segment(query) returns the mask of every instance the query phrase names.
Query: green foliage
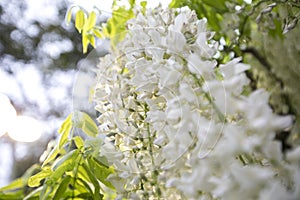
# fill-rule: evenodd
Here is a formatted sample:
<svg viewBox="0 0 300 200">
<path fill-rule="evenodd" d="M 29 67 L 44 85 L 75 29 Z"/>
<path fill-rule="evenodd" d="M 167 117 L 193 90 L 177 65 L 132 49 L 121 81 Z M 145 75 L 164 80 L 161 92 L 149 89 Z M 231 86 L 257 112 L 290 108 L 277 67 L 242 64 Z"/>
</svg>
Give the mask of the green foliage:
<svg viewBox="0 0 300 200">
<path fill-rule="evenodd" d="M 113 47 L 115 47 L 117 43 L 123 40 L 126 34 L 126 22 L 130 19 L 134 17 L 133 7 L 132 5 L 130 9 L 126 9 L 126 7 L 124 6 L 116 6 L 113 9 L 112 17 L 108 20 L 106 25 L 103 27 L 103 31 L 105 36 L 111 39 L 111 43 Z"/>
<path fill-rule="evenodd" d="M 299 68 L 292 66 L 298 66 L 299 51 L 296 47 L 299 37 L 299 28 L 298 23 L 300 16 L 300 2 L 292 0 L 252 0 L 252 3 L 247 3 L 243 0 L 220 0 L 216 1 L 202 0 L 172 0 L 170 7 L 177 8 L 187 6 L 196 12 L 198 17 L 207 19 L 209 29 L 214 32 L 214 39 L 219 42 L 222 50 L 218 56 L 219 63 L 224 63 L 233 57 L 243 57 L 243 62 L 251 64 L 252 70 L 247 72 L 247 75 L 251 81 L 251 88 L 247 88 L 247 91 L 262 87 L 271 92 L 270 103 L 277 113 L 284 114 L 290 114 L 296 117 L 295 123 L 290 133 L 283 133 L 283 136 L 278 136 L 278 138 L 287 138 L 291 146 L 296 143 L 300 143 L 300 122 L 298 104 L 300 97 L 296 91 L 300 90 L 297 85 Z M 287 142 L 282 141 L 285 147 Z"/>
<path fill-rule="evenodd" d="M 250 4 L 249 4 L 242 0 L 220 0 L 216 1 L 204 0 L 172 0 L 169 6 L 175 8 L 187 6 L 191 9 L 196 11 L 198 18 L 206 18 L 210 29 L 215 32 L 214 39 L 218 41 L 222 38 L 225 42 L 225 53 L 221 57 L 220 62 L 224 61 L 230 52 L 234 52 L 236 56 L 243 56 L 241 51 L 242 47 L 249 46 L 249 42 L 251 42 L 253 35 L 259 31 L 269 34 L 269 36 L 283 38 L 283 34 L 295 27 L 300 16 L 300 4 L 293 1 L 275 1 L 255 0 Z"/>
<path fill-rule="evenodd" d="M 95 37 L 103 39 L 103 38 L 107 38 L 111 40 L 111 43 L 113 47 L 119 42 L 123 40 L 126 34 L 126 22 L 135 16 L 133 11 L 135 3 L 135 0 L 129 0 L 130 8 L 128 9 L 124 6 L 119 6 L 116 0 L 114 0 L 112 10 L 112 17 L 105 23 L 100 26 L 100 24 L 97 24 L 97 13 L 94 11 L 90 12 L 90 13 L 81 8 L 77 6 L 73 6 L 68 9 L 66 16 L 66 20 L 67 24 L 71 22 L 72 16 L 72 11 L 74 7 L 80 8 L 75 12 L 75 26 L 78 31 L 82 35 L 82 39 L 83 53 L 86 53 L 88 49 L 88 45 L 91 44 L 95 49 Z M 143 9 L 146 9 L 146 3 L 144 0 L 141 4 Z"/>
<path fill-rule="evenodd" d="M 147 3 L 147 1 L 144 1 L 140 2 L 140 4 L 142 8 L 142 13 L 145 14 Z"/>
<path fill-rule="evenodd" d="M 96 32 L 98 33 L 97 27 L 95 27 L 97 20 L 97 16 L 95 11 L 93 11 L 89 13 L 85 11 L 81 8 L 79 8 L 75 15 L 75 26 L 78 31 L 78 32 L 82 34 L 82 39 L 83 53 L 86 53 L 88 48 L 89 43 L 90 44 L 95 48 L 95 36 L 98 36 L 94 33 Z M 66 22 L 69 23 L 71 21 L 72 15 L 72 11 L 75 6 L 71 6 L 67 12 L 66 18 Z"/>
<path fill-rule="evenodd" d="M 50 152 L 44 163 L 40 172 L 29 178 L 28 183 L 29 187 L 37 187 L 34 192 L 29 195 L 31 197 L 39 196 L 40 199 L 68 199 L 72 198 L 85 199 L 102 199 L 105 192 L 101 186 L 101 184 L 105 185 L 113 189 L 113 186 L 108 183 L 106 179 L 114 170 L 103 164 L 99 158 L 99 151 L 95 154 L 93 147 L 87 143 L 79 136 L 73 136 L 76 128 L 80 129 L 87 135 L 91 137 L 97 136 L 98 131 L 97 126 L 91 118 L 86 113 L 76 112 L 69 115 L 63 123 L 59 131 L 61 136 L 57 146 Z M 101 145 L 102 141 L 98 139 L 92 139 L 99 146 Z"/>
<path fill-rule="evenodd" d="M 56 200 L 63 199 L 103 199 L 106 190 L 114 191 L 114 187 L 106 180 L 108 176 L 114 172 L 113 168 L 109 167 L 105 158 L 101 157 L 99 150 L 102 143 L 102 140 L 96 137 L 98 133 L 97 125 L 95 123 L 86 113 L 80 112 L 74 112 L 68 116 L 62 124 L 59 130 L 60 138 L 57 145 L 52 149 L 48 151 L 48 155 L 41 167 L 38 167 L 39 172 L 32 175 L 32 173 L 14 181 L 9 185 L 0 189 L 0 199 L 26 199 L 30 200 L 35 199 L 52 199 Z M 78 129 L 82 130 L 86 135 L 90 137 L 88 140 L 84 140 L 80 135 L 74 136 L 74 131 Z M 27 185 L 32 189 L 28 189 L 27 193 L 26 193 L 25 189 Z M 27 194 L 29 190 L 31 192 Z"/>
<path fill-rule="evenodd" d="M 23 200 L 28 190 L 27 185 L 28 180 L 32 174 L 38 170 L 40 170 L 40 166 L 37 164 L 35 164 L 25 172 L 23 176 L 13 181 L 8 185 L 4 187 L 0 188 L 0 199 L 3 200 Z"/>
<path fill-rule="evenodd" d="M 229 11 L 225 3 L 227 1 L 225 0 L 212 1 L 208 0 L 173 0 L 170 4 L 169 6 L 173 8 L 178 8 L 186 6 L 190 7 L 193 10 L 195 10 L 199 19 L 204 17 L 208 19 L 208 24 L 216 31 L 220 31 L 221 27 L 220 23 L 222 20 L 222 14 Z"/>
<path fill-rule="evenodd" d="M 96 136 L 98 132 L 98 128 L 96 124 L 94 122 L 89 115 L 83 112 L 75 112 L 73 115 L 73 121 L 74 127 L 82 129 L 87 135 L 91 137 L 95 137 Z"/>
</svg>

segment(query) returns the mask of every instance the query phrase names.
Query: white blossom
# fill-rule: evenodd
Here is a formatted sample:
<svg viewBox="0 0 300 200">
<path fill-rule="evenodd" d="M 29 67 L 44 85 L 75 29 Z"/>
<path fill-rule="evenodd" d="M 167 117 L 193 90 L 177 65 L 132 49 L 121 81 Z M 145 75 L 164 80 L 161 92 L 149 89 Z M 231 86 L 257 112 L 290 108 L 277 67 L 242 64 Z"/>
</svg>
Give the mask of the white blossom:
<svg viewBox="0 0 300 200">
<path fill-rule="evenodd" d="M 197 19 L 195 12 L 185 8 L 179 10 L 163 9 L 159 7 L 154 10 L 137 13 L 136 17 L 128 21 L 128 33 L 123 41 L 109 54 L 102 58 L 99 64 L 95 96 L 96 108 L 101 114 L 98 119 L 100 132 L 107 135 L 101 148 L 100 154 L 106 157 L 116 172 L 108 178 L 116 188 L 119 200 L 123 198 L 134 199 L 197 199 L 293 199 L 299 198 L 300 179 L 299 173 L 300 149 L 296 148 L 285 155 L 281 150 L 281 144 L 274 139 L 276 132 L 288 128 L 292 123 L 291 116 L 279 116 L 274 114 L 268 103 L 269 94 L 263 88 L 252 92 L 247 96 L 242 93 L 250 82 L 245 73 L 251 66 L 241 63 L 242 58 L 235 58 L 224 64 L 218 64 L 214 56 L 217 52 L 218 43 L 212 40 L 213 33 L 206 31 L 206 21 Z"/>
</svg>

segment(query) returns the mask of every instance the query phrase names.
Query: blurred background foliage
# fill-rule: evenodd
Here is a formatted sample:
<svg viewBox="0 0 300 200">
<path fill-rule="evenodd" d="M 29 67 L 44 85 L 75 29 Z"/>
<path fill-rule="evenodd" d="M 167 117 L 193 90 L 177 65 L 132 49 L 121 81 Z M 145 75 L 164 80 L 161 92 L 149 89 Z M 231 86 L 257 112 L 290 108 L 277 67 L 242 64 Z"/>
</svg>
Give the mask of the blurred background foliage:
<svg viewBox="0 0 300 200">
<path fill-rule="evenodd" d="M 41 139 L 33 143 L 18 143 L 5 136 L 0 139 L 1 152 L 0 157 L 1 160 L 0 165 L 7 165 L 7 168 L 1 170 L 0 181 L 3 185 L 3 180 L 1 180 L 1 174 L 6 175 L 10 174 L 10 180 L 20 176 L 32 165 L 39 162 L 39 158 L 47 146 L 48 142 L 56 137 L 57 129 L 62 121 L 72 110 L 72 101 L 73 83 L 79 68 L 80 60 L 85 59 L 86 55 L 82 54 L 81 38 L 73 25 L 68 26 L 63 22 L 68 5 L 66 1 L 62 0 L 31 2 L 33 1 L 5 0 L 0 0 L 0 91 L 8 96 L 19 115 L 25 114 L 34 117 L 45 124 L 45 133 Z"/>
<path fill-rule="evenodd" d="M 300 0 L 254 0 L 250 1 L 242 0 L 220 0 L 216 1 L 202 0 L 173 0 L 170 5 L 172 7 L 180 7 L 187 6 L 196 11 L 198 18 L 207 18 L 210 29 L 215 32 L 214 39 L 220 42 L 222 51 L 218 61 L 222 62 L 227 61 L 229 57 L 235 56 L 242 56 L 244 61 L 252 66 L 252 70 L 247 73 L 252 82 L 252 89 L 261 88 L 265 88 L 271 93 L 270 100 L 270 104 L 277 114 L 290 114 L 295 116 L 295 123 L 291 130 L 283 133 L 278 133 L 278 139 L 283 141 L 284 148 L 288 148 L 289 145 L 297 145 L 300 141 L 300 85 L 297 83 L 300 79 L 300 27 L 298 23 L 300 16 Z"/>
</svg>

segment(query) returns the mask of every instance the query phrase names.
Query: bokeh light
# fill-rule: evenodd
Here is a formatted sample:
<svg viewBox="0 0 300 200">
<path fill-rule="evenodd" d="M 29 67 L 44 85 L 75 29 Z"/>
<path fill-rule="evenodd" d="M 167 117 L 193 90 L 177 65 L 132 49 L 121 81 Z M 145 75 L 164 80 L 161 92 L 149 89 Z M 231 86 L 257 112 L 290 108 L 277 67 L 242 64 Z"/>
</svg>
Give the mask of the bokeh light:
<svg viewBox="0 0 300 200">
<path fill-rule="evenodd" d="M 14 124 L 8 132 L 8 135 L 14 140 L 20 142 L 33 142 L 39 139 L 41 136 L 43 132 L 43 127 L 41 123 L 37 120 L 31 117 L 27 116 L 17 116 Z"/>
<path fill-rule="evenodd" d="M 5 95 L 0 93 L 0 137 L 6 133 L 7 133 L 10 128 L 14 125 L 14 122 L 16 118 L 16 111 L 12 104 L 10 102 L 9 98 Z"/>
</svg>

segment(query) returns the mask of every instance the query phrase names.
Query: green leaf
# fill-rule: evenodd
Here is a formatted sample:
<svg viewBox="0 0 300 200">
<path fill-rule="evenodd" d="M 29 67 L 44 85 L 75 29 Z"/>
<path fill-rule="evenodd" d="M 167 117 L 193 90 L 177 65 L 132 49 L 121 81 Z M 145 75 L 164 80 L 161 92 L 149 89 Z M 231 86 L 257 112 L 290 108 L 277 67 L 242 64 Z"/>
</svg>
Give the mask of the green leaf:
<svg viewBox="0 0 300 200">
<path fill-rule="evenodd" d="M 273 22 L 275 26 L 275 28 L 273 29 L 269 28 L 269 35 L 275 38 L 277 36 L 282 39 L 284 38 L 282 30 L 282 25 L 281 21 L 275 18 L 274 20 L 273 18 Z"/>
<path fill-rule="evenodd" d="M 23 200 L 23 191 L 19 190 L 19 191 L 7 193 L 1 193 L 0 191 L 0 199 L 3 200 Z"/>
<path fill-rule="evenodd" d="M 68 186 L 68 185 L 72 179 L 71 176 L 66 176 L 63 180 L 59 185 L 58 189 L 57 189 L 53 198 L 53 200 L 59 200 L 63 197 Z"/>
<path fill-rule="evenodd" d="M 146 11 L 147 1 L 144 1 L 140 2 L 140 4 L 142 8 L 142 12 L 144 15 Z"/>
<path fill-rule="evenodd" d="M 88 39 L 89 39 L 89 43 L 95 48 L 96 48 L 96 45 L 94 36 L 91 34 L 89 34 Z"/>
<path fill-rule="evenodd" d="M 92 138 L 94 139 L 86 140 L 85 143 L 85 148 L 89 150 L 89 155 L 90 155 L 97 158 L 98 159 L 100 158 L 99 151 L 100 153 L 100 148 L 103 143 L 103 139 L 99 138 Z"/>
<path fill-rule="evenodd" d="M 126 22 L 130 19 L 134 17 L 135 17 L 134 13 L 132 9 L 127 10 L 126 7 L 122 6 L 120 6 L 116 8 L 118 9 L 113 10 L 113 12 L 112 16 L 107 22 L 106 28 L 102 30 L 104 31 L 102 32 L 107 32 L 111 41 L 111 43 L 112 47 L 116 47 L 116 44 L 124 39 L 126 35 Z"/>
<path fill-rule="evenodd" d="M 22 178 L 24 178 L 26 181 L 26 185 L 28 180 L 35 172 L 36 174 L 36 172 L 41 170 L 41 166 L 39 164 L 35 164 L 33 165 L 28 169 L 26 171 L 23 175 Z"/>
<path fill-rule="evenodd" d="M 214 31 L 220 31 L 221 29 L 220 23 L 222 20 L 222 16 L 212 10 L 208 11 L 208 12 L 206 17 L 210 20 L 208 22 L 211 27 L 212 27 Z"/>
<path fill-rule="evenodd" d="M 88 136 L 95 137 L 98 133 L 98 128 L 96 124 L 91 117 L 87 114 L 86 113 L 77 111 L 77 112 L 74 113 L 73 122 L 75 127 L 82 129 Z"/>
<path fill-rule="evenodd" d="M 107 158 L 103 156 L 99 157 L 101 156 L 97 157 L 98 158 L 94 157 L 94 160 L 100 165 L 102 165 L 108 168 L 109 168 L 109 164 Z"/>
<path fill-rule="evenodd" d="M 90 123 L 89 121 L 85 121 L 87 122 L 83 124 L 82 130 L 88 135 L 92 137 L 95 137 L 98 133 L 98 129 L 95 123 L 94 122 Z"/>
<path fill-rule="evenodd" d="M 54 185 L 53 187 L 53 185 L 49 187 L 47 183 L 45 184 L 44 184 L 40 193 L 39 200 L 46 200 L 51 199 L 51 196 L 50 195 L 53 190 Z"/>
<path fill-rule="evenodd" d="M 93 158 L 88 158 L 88 161 L 89 167 L 91 170 L 91 171 L 97 178 L 99 180 L 108 187 L 112 189 L 115 189 L 113 185 L 109 182 L 106 180 L 109 175 L 115 172 L 114 171 L 112 168 L 108 168 L 107 166 L 103 165 L 99 162 L 98 162 Z"/>
<path fill-rule="evenodd" d="M 0 199 L 7 199 L 11 200 L 16 199 L 23 199 L 24 194 L 23 194 L 26 188 L 28 181 L 28 180 L 33 173 L 38 169 L 40 169 L 40 166 L 37 164 L 35 164 L 27 170 L 26 171 L 22 177 L 17 179 L 13 181 L 8 185 L 4 187 L 0 188 Z"/>
<path fill-rule="evenodd" d="M 225 0 L 202 0 L 202 2 L 209 6 L 218 10 L 218 13 L 222 12 L 222 13 L 227 11 L 227 7 L 225 3 Z"/>
<path fill-rule="evenodd" d="M 142 7 L 143 8 L 145 9 L 147 5 L 147 1 L 141 1 L 140 4 Z"/>
<path fill-rule="evenodd" d="M 77 178 L 76 181 L 75 187 L 76 191 L 80 191 L 80 193 L 83 193 L 87 191 L 90 195 L 91 196 L 93 196 L 93 192 L 90 186 L 91 186 L 90 182 L 88 182 L 88 181 L 81 178 Z"/>
<path fill-rule="evenodd" d="M 109 38 L 110 36 L 110 31 L 109 24 L 107 24 L 107 25 L 102 27 L 102 32 L 105 37 Z"/>
<path fill-rule="evenodd" d="M 82 10 L 78 10 L 80 11 L 77 11 L 75 18 L 75 26 L 79 33 L 81 33 L 83 29 L 85 22 L 85 14 Z"/>
<path fill-rule="evenodd" d="M 27 198 L 26 200 L 39 200 L 39 197 L 38 196 L 34 196 L 34 197 Z M 24 198 L 24 200 L 25 200 L 25 199 Z"/>
<path fill-rule="evenodd" d="M 67 25 L 69 25 L 70 22 L 72 17 L 72 9 L 75 7 L 77 7 L 73 5 L 69 7 L 66 13 L 65 20 Z"/>
<path fill-rule="evenodd" d="M 96 23 L 97 17 L 96 13 L 93 11 L 89 14 L 87 21 L 85 22 L 87 23 L 85 23 L 83 28 L 84 32 L 88 32 L 90 30 L 94 27 Z"/>
<path fill-rule="evenodd" d="M 105 37 L 104 33 L 97 28 L 94 27 L 93 32 L 96 37 L 101 38 L 99 39 L 105 38 Z"/>
<path fill-rule="evenodd" d="M 91 182 L 94 186 L 94 199 L 102 199 L 103 197 L 104 196 L 100 194 L 100 186 L 98 181 L 95 176 L 92 172 L 88 165 L 84 162 L 82 165 L 82 166 L 87 173 L 88 176 L 91 181 Z"/>
<path fill-rule="evenodd" d="M 77 136 L 73 138 L 75 144 L 78 149 L 80 149 L 84 146 L 84 142 L 80 136 Z"/>
<path fill-rule="evenodd" d="M 15 180 L 8 185 L 4 187 L 0 188 L 0 192 L 10 190 L 22 189 L 26 184 L 26 182 L 23 178 L 19 178 Z"/>
<path fill-rule="evenodd" d="M 56 148 L 53 148 L 47 157 L 45 161 L 44 161 L 42 166 L 48 165 L 47 164 L 55 159 L 60 152 L 61 151 L 57 148 L 59 147 L 54 147 Z"/>
<path fill-rule="evenodd" d="M 181 1 L 177 0 L 172 0 L 172 1 L 169 5 L 170 8 L 176 8 L 180 7 L 181 3 Z"/>
<path fill-rule="evenodd" d="M 100 187 L 99 183 L 96 178 L 95 175 L 94 175 L 89 167 L 90 166 L 85 163 L 85 162 L 81 165 L 82 167 L 82 168 L 87 176 L 88 176 L 88 178 L 94 186 L 94 187 L 99 189 Z"/>
<path fill-rule="evenodd" d="M 78 198 L 88 200 L 93 200 L 91 193 L 80 193 L 80 194 L 76 196 Z"/>
<path fill-rule="evenodd" d="M 58 132 L 61 134 L 61 137 L 59 141 L 58 148 L 61 149 L 64 145 L 65 144 L 67 143 L 69 134 L 72 128 L 72 118 L 73 114 L 70 114 L 63 123 L 60 128 Z"/>
<path fill-rule="evenodd" d="M 54 182 L 56 182 L 61 178 L 62 178 L 65 173 L 69 171 L 73 171 L 71 170 L 75 167 L 70 162 L 69 165 L 63 165 L 58 168 L 53 172 L 49 178 L 49 180 L 48 184 L 54 186 L 52 185 L 56 183 Z"/>
<path fill-rule="evenodd" d="M 40 181 L 48 177 L 53 173 L 51 169 L 49 168 L 51 167 L 44 167 L 41 172 L 38 173 L 30 177 L 28 181 L 28 186 L 33 187 L 38 187 L 40 185 Z"/>
<path fill-rule="evenodd" d="M 135 0 L 129 0 L 130 7 L 133 8 L 135 4 Z"/>
<path fill-rule="evenodd" d="M 53 170 L 54 171 L 58 169 L 59 167 L 64 166 L 74 166 L 76 160 L 79 155 L 79 150 L 77 149 L 75 149 L 71 151 L 66 154 L 54 163 L 52 168 Z"/>
<path fill-rule="evenodd" d="M 91 195 L 89 196 L 93 196 L 93 190 L 91 189 L 92 183 L 91 185 L 90 181 L 85 180 L 81 178 L 77 177 L 76 180 L 75 185 L 73 185 L 74 189 L 74 191 L 78 191 L 78 193 L 83 193 L 87 192 Z"/>
</svg>

